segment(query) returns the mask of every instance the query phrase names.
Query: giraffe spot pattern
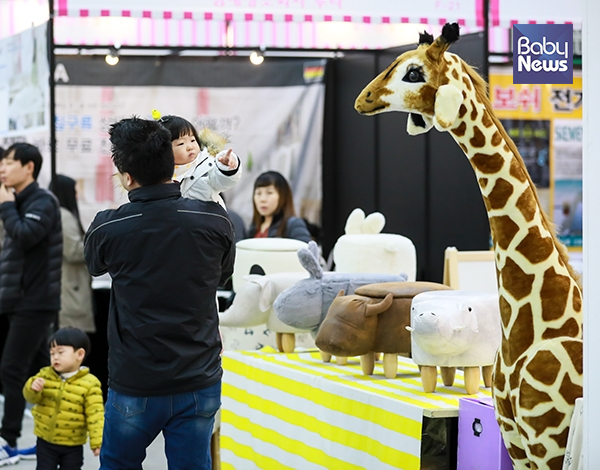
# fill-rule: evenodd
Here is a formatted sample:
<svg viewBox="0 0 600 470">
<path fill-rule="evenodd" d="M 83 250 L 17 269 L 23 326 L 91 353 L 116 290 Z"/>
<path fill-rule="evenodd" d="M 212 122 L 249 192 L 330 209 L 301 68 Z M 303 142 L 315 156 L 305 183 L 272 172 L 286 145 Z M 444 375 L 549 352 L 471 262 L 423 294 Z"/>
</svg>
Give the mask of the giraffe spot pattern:
<svg viewBox="0 0 600 470">
<path fill-rule="evenodd" d="M 511 160 L 510 165 L 509 172 L 511 176 L 520 182 L 523 183 L 527 181 L 527 176 L 524 172 L 523 166 L 517 158 L 513 157 Z"/>
<path fill-rule="evenodd" d="M 516 203 L 516 207 L 521 213 L 527 222 L 531 222 L 533 219 L 537 210 L 537 205 L 535 199 L 529 190 L 527 190 L 519 197 Z"/>
<path fill-rule="evenodd" d="M 507 152 L 507 154 L 510 150 L 510 146 L 509 148 L 508 144 L 505 144 L 503 147 L 504 152 Z"/>
<path fill-rule="evenodd" d="M 509 380 L 509 386 L 511 390 L 516 390 L 519 386 L 521 370 L 526 359 L 523 355 L 516 363 L 513 371 L 510 375 Z M 511 395 L 513 411 L 517 408 L 516 405 L 516 399 L 514 395 Z"/>
<path fill-rule="evenodd" d="M 519 435 L 524 439 L 528 440 L 529 438 L 528 434 L 523 427 L 517 424 L 517 427 Z"/>
<path fill-rule="evenodd" d="M 513 408 L 508 398 L 503 398 L 495 397 L 495 406 L 498 411 L 500 415 L 506 418 L 510 421 L 514 422 Z M 502 424 L 508 431 L 513 430 L 512 424 L 504 421 L 503 420 Z"/>
<path fill-rule="evenodd" d="M 473 121 L 475 121 L 477 117 L 478 114 L 477 109 L 475 104 L 471 99 L 471 103 L 472 109 L 470 115 L 470 119 Z"/>
<path fill-rule="evenodd" d="M 483 114 L 482 119 L 482 123 L 485 128 L 489 128 L 494 125 L 494 123 L 488 111 L 486 110 Z"/>
<path fill-rule="evenodd" d="M 471 80 L 464 76 L 462 78 L 463 83 L 464 83 L 467 90 L 471 91 L 472 89 Z"/>
<path fill-rule="evenodd" d="M 543 350 L 539 350 L 529 362 L 526 368 L 533 378 L 542 383 L 549 386 L 555 383 L 561 368 L 560 362 L 551 351 Z"/>
<path fill-rule="evenodd" d="M 549 410 L 541 415 L 537 416 L 527 416 L 523 418 L 523 421 L 527 423 L 535 432 L 536 437 L 538 437 L 549 427 L 555 427 L 557 423 L 561 423 L 565 416 L 565 414 L 559 411 L 554 407 Z"/>
<path fill-rule="evenodd" d="M 567 373 L 564 377 L 560 387 L 559 392 L 566 402 L 570 404 L 575 404 L 575 399 L 583 396 L 583 388 L 581 385 L 573 383 Z"/>
<path fill-rule="evenodd" d="M 571 280 L 569 277 L 557 274 L 554 267 L 550 267 L 545 273 L 540 293 L 542 308 L 542 320 L 547 321 L 557 320 L 562 317 L 565 313 L 567 303 L 571 285 Z"/>
<path fill-rule="evenodd" d="M 461 137 L 465 135 L 466 131 L 466 124 L 463 120 L 459 126 L 451 130 L 451 132 L 455 134 L 456 136 Z M 465 110 L 466 112 L 466 107 Z"/>
<path fill-rule="evenodd" d="M 500 359 L 495 361 L 495 366 L 493 376 L 493 383 L 495 388 L 502 390 L 504 390 L 506 382 L 506 379 L 504 374 L 501 369 L 501 363 Z"/>
<path fill-rule="evenodd" d="M 544 331 L 542 335 L 542 339 L 546 340 L 561 337 L 578 337 L 580 334 L 580 328 L 578 323 L 574 318 L 570 318 L 559 328 L 548 328 Z"/>
<path fill-rule="evenodd" d="M 459 75 L 456 69 L 453 69 L 452 72 L 452 76 L 455 80 L 459 80 Z"/>
<path fill-rule="evenodd" d="M 513 461 L 518 460 L 522 460 L 527 459 L 527 457 L 525 451 L 519 447 L 512 445 L 511 444 L 510 448 L 507 449 Z"/>
<path fill-rule="evenodd" d="M 580 289 L 576 286 L 574 286 L 573 289 L 572 307 L 575 312 L 581 312 L 582 306 L 582 300 L 581 293 Z"/>
<path fill-rule="evenodd" d="M 547 464 L 549 469 L 552 470 L 562 470 L 564 462 L 564 457 L 565 456 L 561 455 L 548 460 Z"/>
<path fill-rule="evenodd" d="M 516 234 L 518 233 L 519 229 L 518 225 L 508 216 L 494 216 L 489 219 L 492 232 L 495 236 L 495 241 L 501 249 L 506 250 Z"/>
<path fill-rule="evenodd" d="M 530 263 L 535 264 L 541 263 L 549 258 L 555 249 L 553 239 L 550 237 L 544 237 L 541 235 L 539 227 L 535 226 L 529 228 L 527 235 L 523 239 L 516 248 L 516 251 L 522 254 Z"/>
<path fill-rule="evenodd" d="M 478 126 L 474 126 L 473 129 L 473 136 L 469 141 L 470 145 L 474 148 L 481 148 L 485 146 L 486 144 L 486 140 L 485 136 L 481 131 Z"/>
<path fill-rule="evenodd" d="M 532 291 L 535 275 L 525 273 L 519 265 L 511 258 L 507 256 L 504 267 L 501 272 L 502 284 L 506 291 L 512 295 L 516 300 L 520 300 L 529 295 Z"/>
<path fill-rule="evenodd" d="M 464 144 L 460 143 L 459 144 L 460 148 L 462 149 L 466 156 L 467 154 L 468 156 L 468 150 L 466 146 Z"/>
<path fill-rule="evenodd" d="M 552 401 L 550 395 L 544 392 L 540 391 L 536 389 L 526 382 L 522 382 L 520 386 L 519 397 L 519 406 L 524 409 L 531 410 L 539 403 L 544 403 Z"/>
<path fill-rule="evenodd" d="M 494 147 L 498 146 L 502 141 L 502 137 L 500 133 L 497 131 L 495 131 L 492 137 L 491 142 Z"/>
<path fill-rule="evenodd" d="M 514 189 L 511 183 L 502 178 L 498 178 L 491 192 L 487 197 L 490 202 L 490 207 L 493 209 L 500 209 L 504 207 L 512 194 Z"/>
<path fill-rule="evenodd" d="M 487 178 L 480 178 L 478 181 L 479 186 L 484 189 L 486 188 L 489 181 L 489 179 Z"/>
<path fill-rule="evenodd" d="M 505 335 L 502 342 L 502 355 L 504 363 L 509 367 L 513 365 L 530 346 L 533 342 L 534 335 L 533 322 L 533 316 L 531 306 L 529 303 L 520 308 L 510 333 L 510 342 Z M 515 374 L 517 367 L 515 365 L 515 370 L 510 376 L 510 388 L 513 389 L 517 387 L 518 375 Z M 518 366 L 519 372 L 525 358 L 521 358 L 520 363 Z M 502 312 L 503 323 L 505 321 L 504 316 L 511 312 L 506 313 Z"/>
<path fill-rule="evenodd" d="M 567 443 L 568 437 L 569 428 L 567 426 L 561 433 L 557 434 L 553 434 L 549 436 L 550 438 L 556 442 L 559 447 L 564 448 L 565 448 Z M 562 466 L 562 461 L 561 464 Z M 563 467 L 558 467 L 561 468 Z"/>
<path fill-rule="evenodd" d="M 463 104 L 462 103 L 459 109 L 459 113 L 458 116 L 461 120 L 464 117 L 467 112 L 467 107 Z M 464 123 L 465 122 L 461 123 L 464 124 Z"/>
<path fill-rule="evenodd" d="M 530 449 L 531 454 L 537 457 L 542 458 L 546 455 L 547 451 L 544 445 L 542 444 L 535 444 L 529 446 L 529 451 Z"/>
<path fill-rule="evenodd" d="M 491 155 L 479 153 L 475 153 L 470 160 L 475 169 L 485 174 L 497 174 L 502 168 L 505 162 L 503 157 L 499 153 L 495 153 Z"/>
<path fill-rule="evenodd" d="M 579 375 L 583 375 L 583 360 L 582 362 L 583 354 L 583 344 L 581 341 L 571 340 L 567 340 L 562 343 L 563 347 L 566 351 L 569 356 L 574 367 L 576 371 Z"/>
</svg>

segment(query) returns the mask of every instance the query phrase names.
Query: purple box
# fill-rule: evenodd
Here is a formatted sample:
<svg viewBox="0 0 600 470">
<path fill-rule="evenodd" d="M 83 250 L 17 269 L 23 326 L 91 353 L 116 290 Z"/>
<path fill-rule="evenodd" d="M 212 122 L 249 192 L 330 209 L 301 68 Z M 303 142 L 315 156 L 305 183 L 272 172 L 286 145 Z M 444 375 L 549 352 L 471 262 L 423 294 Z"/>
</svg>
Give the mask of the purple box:
<svg viewBox="0 0 600 470">
<path fill-rule="evenodd" d="M 458 430 L 458 443 L 457 470 L 512 470 L 513 466 L 500 434 L 499 426 L 496 420 L 492 398 L 460 398 L 459 403 Z"/>
</svg>

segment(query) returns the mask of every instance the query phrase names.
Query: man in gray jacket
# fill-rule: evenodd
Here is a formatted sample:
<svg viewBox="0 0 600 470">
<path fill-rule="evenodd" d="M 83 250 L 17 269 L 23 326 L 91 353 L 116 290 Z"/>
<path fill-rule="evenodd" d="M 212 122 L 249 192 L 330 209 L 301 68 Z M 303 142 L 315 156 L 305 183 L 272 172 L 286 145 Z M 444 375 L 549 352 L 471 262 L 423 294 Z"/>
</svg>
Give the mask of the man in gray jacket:
<svg viewBox="0 0 600 470">
<path fill-rule="evenodd" d="M 58 201 L 52 193 L 39 187 L 36 180 L 42 166 L 42 156 L 35 146 L 25 143 L 16 143 L 7 149 L 0 159 L 0 214 L 5 230 L 5 239 L 0 258 L 0 313 L 8 317 L 9 329 L 0 364 L 0 375 L 4 397 L 4 413 L 0 430 L 0 465 L 15 463 L 20 459 L 16 446 L 20 435 L 25 404 L 22 389 L 33 367 L 37 368 L 49 364 L 48 334 L 60 308 L 62 248 L 62 233 Z"/>
</svg>

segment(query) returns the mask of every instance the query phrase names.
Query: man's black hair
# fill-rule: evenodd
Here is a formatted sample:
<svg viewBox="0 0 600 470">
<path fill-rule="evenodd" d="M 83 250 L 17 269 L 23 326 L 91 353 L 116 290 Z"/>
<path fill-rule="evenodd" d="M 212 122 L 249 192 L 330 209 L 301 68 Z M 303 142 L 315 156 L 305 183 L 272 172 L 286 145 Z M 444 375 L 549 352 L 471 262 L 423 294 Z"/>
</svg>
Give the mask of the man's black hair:
<svg viewBox="0 0 600 470">
<path fill-rule="evenodd" d="M 109 131 L 112 155 L 112 160 L 120 173 L 128 173 L 136 182 L 142 186 L 154 185 L 166 182 L 172 178 L 174 170 L 174 159 L 171 141 L 171 134 L 163 125 L 156 121 L 135 117 L 123 119 L 111 125 Z"/>
<path fill-rule="evenodd" d="M 41 153 L 37 147 L 28 143 L 22 142 L 13 144 L 2 153 L 0 155 L 0 160 L 6 158 L 10 153 L 14 151 L 13 159 L 20 162 L 23 166 L 30 162 L 34 162 L 33 178 L 37 179 L 41 169 L 43 160 Z"/>
<path fill-rule="evenodd" d="M 86 353 L 84 358 L 88 356 L 90 352 L 91 346 L 90 340 L 87 334 L 79 328 L 69 327 L 64 327 L 53 333 L 49 340 L 49 347 L 58 346 L 71 346 L 76 351 L 81 348 L 84 349 Z"/>
</svg>

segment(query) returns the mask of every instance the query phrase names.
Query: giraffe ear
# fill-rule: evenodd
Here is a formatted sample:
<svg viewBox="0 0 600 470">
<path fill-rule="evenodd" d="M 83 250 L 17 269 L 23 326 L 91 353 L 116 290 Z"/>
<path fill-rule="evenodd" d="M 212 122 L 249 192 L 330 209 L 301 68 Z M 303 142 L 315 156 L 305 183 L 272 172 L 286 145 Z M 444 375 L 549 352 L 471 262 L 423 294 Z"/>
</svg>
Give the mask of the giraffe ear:
<svg viewBox="0 0 600 470">
<path fill-rule="evenodd" d="M 453 125 L 457 118 L 460 107 L 463 101 L 462 93 L 458 88 L 453 85 L 441 85 L 436 93 L 435 103 L 434 126 L 440 131 L 446 131 Z"/>
</svg>

